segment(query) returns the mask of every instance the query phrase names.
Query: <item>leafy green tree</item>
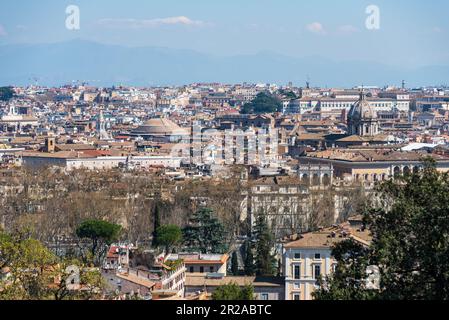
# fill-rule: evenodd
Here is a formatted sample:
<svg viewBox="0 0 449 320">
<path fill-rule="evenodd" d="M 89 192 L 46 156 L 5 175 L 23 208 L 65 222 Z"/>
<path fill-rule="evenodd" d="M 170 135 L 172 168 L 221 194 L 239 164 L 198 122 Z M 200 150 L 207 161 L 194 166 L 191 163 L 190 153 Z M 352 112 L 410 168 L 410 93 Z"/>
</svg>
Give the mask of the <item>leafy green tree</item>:
<svg viewBox="0 0 449 320">
<path fill-rule="evenodd" d="M 253 248 L 250 240 L 249 240 L 245 242 L 244 253 L 245 253 L 244 258 L 245 256 L 244 263 L 244 269 L 245 275 L 249 276 L 253 276 L 256 272 L 256 268 L 254 262 Z"/>
<path fill-rule="evenodd" d="M 236 283 L 234 282 L 223 285 L 219 287 L 213 292 L 212 297 L 213 300 L 224 301 L 247 301 L 254 300 L 254 290 L 251 285 L 247 285 L 242 288 Z"/>
<path fill-rule="evenodd" d="M 449 215 L 449 173 L 439 173 L 433 160 L 426 160 L 422 171 L 404 176 L 400 176 L 379 186 L 376 202 L 368 207 L 365 213 L 365 221 L 372 233 L 373 239 L 369 248 L 365 249 L 350 243 L 342 243 L 335 248 L 333 253 L 338 259 L 337 272 L 321 285 L 316 297 L 320 299 L 364 299 L 413 300 L 449 300 Z M 380 282 L 377 290 L 369 290 L 364 284 L 367 276 L 364 270 L 367 265 L 376 265 L 379 269 Z"/>
<path fill-rule="evenodd" d="M 281 90 L 279 92 L 284 98 L 293 100 L 298 98 L 295 93 L 291 91 Z"/>
<path fill-rule="evenodd" d="M 266 93 L 259 93 L 251 102 L 244 105 L 241 110 L 241 114 L 260 114 L 267 113 L 282 112 L 282 102 L 276 97 Z"/>
<path fill-rule="evenodd" d="M 122 230 L 121 226 L 116 224 L 101 220 L 86 220 L 80 224 L 76 230 L 76 234 L 79 238 L 84 239 L 90 239 L 91 241 L 90 251 L 93 262 L 97 265 L 101 264 L 102 259 L 106 253 L 107 247 L 119 239 L 120 234 Z"/>
<path fill-rule="evenodd" d="M 158 241 L 156 229 L 157 231 L 160 226 L 161 226 L 160 215 L 159 209 L 159 205 L 157 202 L 154 207 L 153 215 L 153 219 L 154 223 L 152 245 L 155 247 L 159 246 L 158 245 Z"/>
<path fill-rule="evenodd" d="M 72 299 L 93 300 L 97 300 L 102 298 L 104 290 L 107 286 L 106 282 L 101 272 L 98 268 L 88 268 L 80 263 L 80 290 L 71 295 Z"/>
<path fill-rule="evenodd" d="M 333 249 L 332 253 L 334 257 L 338 262 L 334 273 L 326 278 L 317 280 L 320 288 L 313 293 L 314 298 L 318 300 L 367 300 L 376 299 L 378 292 L 371 290 L 366 290 L 366 272 L 367 268 L 370 264 L 370 253 L 368 248 L 351 239 L 337 244 Z"/>
<path fill-rule="evenodd" d="M 2 285 L 0 281 L 0 288 L 4 287 L 0 292 L 0 298 L 3 297 L 7 299 L 32 300 L 46 299 L 48 296 L 48 283 L 49 285 L 48 271 L 58 260 L 44 245 L 37 240 L 33 239 L 21 239 L 15 238 L 10 244 L 9 248 L 10 260 L 7 266 L 9 269 L 9 279 Z"/>
<path fill-rule="evenodd" d="M 9 271 L 8 276 L 0 279 L 0 300 L 40 300 L 93 299 L 100 298 L 104 287 L 104 281 L 102 276 L 98 269 L 86 268 L 76 260 L 62 259 L 57 257 L 39 241 L 25 236 L 19 233 L 10 234 L 0 231 L 0 248 L 1 266 Z M 79 280 L 76 287 L 70 287 L 68 281 L 71 275 L 67 271 L 69 267 L 78 272 L 77 277 Z"/>
<path fill-rule="evenodd" d="M 161 225 L 156 231 L 156 233 L 158 241 L 158 245 L 163 246 L 166 254 L 169 254 L 173 248 L 175 246 L 182 242 L 182 231 L 178 226 L 174 225 Z"/>
<path fill-rule="evenodd" d="M 75 259 L 66 259 L 64 258 L 56 265 L 52 269 L 51 275 L 55 280 L 49 288 L 54 300 L 93 300 L 100 299 L 106 286 L 106 282 L 98 268 L 90 268 L 79 261 Z"/>
<path fill-rule="evenodd" d="M 241 294 L 242 300 L 251 301 L 251 300 L 255 300 L 254 288 L 252 285 L 248 284 L 241 289 Z"/>
<path fill-rule="evenodd" d="M 14 94 L 14 92 L 11 87 L 0 87 L 0 101 L 8 101 L 13 98 Z"/>
<path fill-rule="evenodd" d="M 227 249 L 225 243 L 225 228 L 218 218 L 215 217 L 213 211 L 208 208 L 203 208 L 194 213 L 193 215 L 189 220 L 188 226 L 183 229 L 184 244 L 187 250 L 191 252 L 199 252 L 204 254 L 211 253 L 224 253 Z"/>
<path fill-rule="evenodd" d="M 276 261 L 275 257 L 272 253 L 274 245 L 273 235 L 263 214 L 259 214 L 257 218 L 255 227 L 254 228 L 254 232 L 256 241 L 255 248 L 256 254 L 255 259 L 256 271 L 256 275 L 271 276 L 275 275 L 276 271 Z"/>
<path fill-rule="evenodd" d="M 14 250 L 14 246 L 12 237 L 8 234 L 0 230 L 0 270 L 3 268 L 7 267 L 11 262 L 13 258 L 15 253 Z"/>
<path fill-rule="evenodd" d="M 238 261 L 237 253 L 235 250 L 232 255 L 231 262 L 231 270 L 233 275 L 237 275 L 239 274 Z"/>
</svg>

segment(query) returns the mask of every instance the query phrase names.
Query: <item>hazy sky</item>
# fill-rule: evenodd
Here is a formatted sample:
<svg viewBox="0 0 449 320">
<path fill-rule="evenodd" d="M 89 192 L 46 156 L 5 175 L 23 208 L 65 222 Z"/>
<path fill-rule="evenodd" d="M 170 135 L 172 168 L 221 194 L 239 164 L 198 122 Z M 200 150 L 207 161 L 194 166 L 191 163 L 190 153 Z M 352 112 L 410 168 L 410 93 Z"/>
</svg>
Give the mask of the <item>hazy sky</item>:
<svg viewBox="0 0 449 320">
<path fill-rule="evenodd" d="M 23 43 L 45 43 L 65 41 L 78 38 L 104 43 L 134 46 L 155 46 L 188 49 L 219 55 L 249 54 L 264 51 L 272 51 L 298 57 L 316 55 L 338 60 L 368 60 L 399 66 L 449 65 L 449 1 L 445 0 L 370 0 L 327 0 L 302 1 L 298 0 L 139 0 L 37 0 L 2 0 L 0 12 L 0 44 Z M 80 30 L 71 31 L 65 28 L 66 7 L 73 4 L 80 7 Z M 370 5 L 377 5 L 380 10 L 380 30 L 369 30 L 365 27 L 366 9 Z"/>
</svg>

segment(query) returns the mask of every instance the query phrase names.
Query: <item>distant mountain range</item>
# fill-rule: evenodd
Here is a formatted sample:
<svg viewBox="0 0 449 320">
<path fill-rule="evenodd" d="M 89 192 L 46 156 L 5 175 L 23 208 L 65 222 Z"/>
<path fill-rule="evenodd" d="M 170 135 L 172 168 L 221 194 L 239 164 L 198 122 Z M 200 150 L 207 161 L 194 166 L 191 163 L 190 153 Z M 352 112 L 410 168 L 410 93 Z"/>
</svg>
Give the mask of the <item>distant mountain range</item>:
<svg viewBox="0 0 449 320">
<path fill-rule="evenodd" d="M 403 79 L 410 86 L 419 86 L 449 84 L 449 66 L 433 66 L 418 68 L 405 68 L 393 67 L 378 63 L 359 61 L 333 61 L 319 56 L 299 58 L 291 57 L 271 52 L 262 52 L 257 54 L 220 57 L 193 51 L 152 47 L 129 47 L 102 44 L 80 40 L 53 44 L 11 45 L 0 46 L 0 85 L 25 85 L 33 83 L 36 78 L 41 85 L 57 86 L 70 83 L 74 80 L 85 81 L 95 86 L 128 85 L 140 86 L 163 85 L 178 85 L 196 82 L 253 83 L 272 83 L 285 84 L 291 81 L 297 85 L 304 85 L 307 75 L 311 77 L 312 86 L 350 87 L 363 84 L 381 86 L 391 84 L 399 85 Z"/>
</svg>

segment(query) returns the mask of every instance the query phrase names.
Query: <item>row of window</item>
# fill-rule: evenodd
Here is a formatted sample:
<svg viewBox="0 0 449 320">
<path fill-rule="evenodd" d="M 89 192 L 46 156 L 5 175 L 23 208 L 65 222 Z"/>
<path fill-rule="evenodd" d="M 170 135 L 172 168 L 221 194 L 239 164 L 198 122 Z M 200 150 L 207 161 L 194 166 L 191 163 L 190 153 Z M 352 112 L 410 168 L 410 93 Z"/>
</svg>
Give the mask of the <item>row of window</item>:
<svg viewBox="0 0 449 320">
<path fill-rule="evenodd" d="M 296 281 L 297 280 L 301 279 L 301 266 L 299 265 L 294 265 L 293 268 L 293 277 Z M 313 279 L 319 279 L 321 275 L 321 265 L 314 265 L 313 268 Z"/>
<path fill-rule="evenodd" d="M 184 277 L 185 279 L 185 274 L 184 272 L 179 275 L 175 277 L 175 282 L 177 283 L 182 281 L 183 279 Z"/>
<path fill-rule="evenodd" d="M 210 266 L 208 272 L 213 273 L 216 271 L 214 266 Z M 205 271 L 205 270 L 204 266 L 200 266 L 199 269 L 199 273 L 204 273 Z M 189 267 L 189 272 L 192 273 L 196 272 L 195 271 L 195 268 L 192 266 Z"/>
<path fill-rule="evenodd" d="M 379 181 L 387 180 L 387 178 L 391 178 L 391 176 L 387 174 L 356 174 L 354 178 L 358 181 L 362 179 L 368 181 L 368 180 Z M 394 176 L 400 175 L 402 173 L 406 175 L 419 172 L 421 170 L 420 166 L 408 167 L 410 166 L 405 166 L 402 170 L 400 167 L 396 167 L 392 170 L 394 171 Z"/>
<path fill-rule="evenodd" d="M 182 284 L 185 277 L 185 273 L 183 271 L 182 273 L 178 275 L 172 280 L 169 283 L 164 286 L 164 289 L 169 289 L 173 288 L 173 287 L 176 283 L 180 283 L 181 281 L 181 290 L 183 286 Z M 178 289 L 179 287 L 177 288 L 178 292 L 180 289 Z"/>
<path fill-rule="evenodd" d="M 174 284 L 178 282 L 171 281 L 168 285 L 164 286 L 164 289 L 169 290 L 175 290 L 179 292 L 180 291 L 184 289 L 184 283 L 180 282 L 182 283 L 178 284 L 174 289 L 173 286 Z"/>
<path fill-rule="evenodd" d="M 294 255 L 294 260 L 298 260 L 301 259 L 301 253 L 297 252 L 295 252 Z M 321 254 L 319 253 L 315 253 L 314 255 L 314 259 L 319 260 L 317 259 L 321 259 Z"/>
</svg>

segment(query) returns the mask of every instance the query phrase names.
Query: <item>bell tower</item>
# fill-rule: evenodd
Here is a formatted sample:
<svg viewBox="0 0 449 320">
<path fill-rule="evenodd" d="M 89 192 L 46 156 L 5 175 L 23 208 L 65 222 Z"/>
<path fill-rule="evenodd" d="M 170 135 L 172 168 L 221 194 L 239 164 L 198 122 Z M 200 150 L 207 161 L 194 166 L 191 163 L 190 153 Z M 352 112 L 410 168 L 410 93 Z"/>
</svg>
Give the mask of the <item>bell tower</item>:
<svg viewBox="0 0 449 320">
<path fill-rule="evenodd" d="M 48 153 L 54 153 L 55 151 L 55 147 L 56 143 L 55 142 L 55 138 L 53 137 L 49 137 L 45 139 L 45 146 L 44 151 Z"/>
</svg>

